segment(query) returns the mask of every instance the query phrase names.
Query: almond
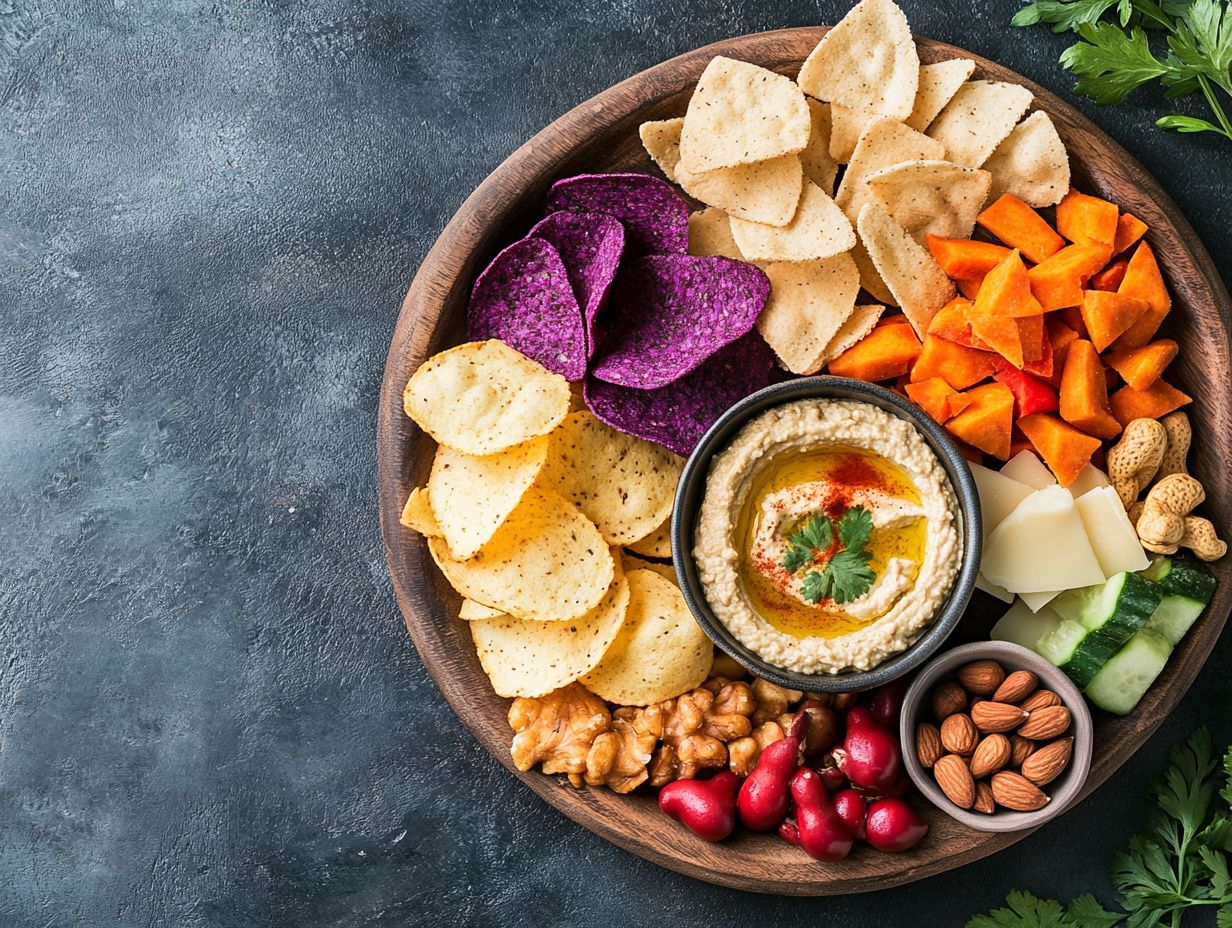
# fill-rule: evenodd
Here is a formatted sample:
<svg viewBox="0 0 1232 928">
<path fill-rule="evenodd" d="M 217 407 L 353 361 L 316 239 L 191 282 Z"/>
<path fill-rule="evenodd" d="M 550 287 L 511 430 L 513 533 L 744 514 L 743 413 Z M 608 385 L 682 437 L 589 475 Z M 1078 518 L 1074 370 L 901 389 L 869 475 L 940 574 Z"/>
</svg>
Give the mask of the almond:
<svg viewBox="0 0 1232 928">
<path fill-rule="evenodd" d="M 962 712 L 967 708 L 968 698 L 965 690 L 958 684 L 950 680 L 937 686 L 932 693 L 931 704 L 934 715 L 938 722 L 957 712 Z"/>
<path fill-rule="evenodd" d="M 1051 799 L 1034 784 L 1021 775 L 1011 771 L 1000 771 L 991 777 L 991 792 L 996 803 L 1008 809 L 1025 812 L 1037 811 L 1047 805 Z"/>
<path fill-rule="evenodd" d="M 984 732 L 1008 732 L 1021 724 L 1028 718 L 1028 714 L 1016 706 L 996 701 L 981 701 L 974 704 L 971 710 L 971 717 L 978 729 Z"/>
<path fill-rule="evenodd" d="M 969 769 L 963 758 L 953 754 L 948 754 L 941 757 L 934 766 L 934 775 L 939 786 L 948 799 L 961 809 L 970 809 L 975 802 L 975 785 Z"/>
<path fill-rule="evenodd" d="M 1019 703 L 1033 693 L 1038 685 L 1038 677 L 1033 672 L 1025 670 L 1018 670 L 1009 674 L 998 687 L 992 697 L 993 701 L 1015 704 Z"/>
<path fill-rule="evenodd" d="M 1021 708 L 1030 713 L 1043 708 L 1063 704 L 1060 698 L 1055 692 L 1045 689 L 1041 689 L 1036 691 L 1020 704 Z"/>
<path fill-rule="evenodd" d="M 980 660 L 965 665 L 957 673 L 957 678 L 960 684 L 969 692 L 977 695 L 988 696 L 995 692 L 1005 678 L 1005 672 L 998 662 L 991 660 Z"/>
<path fill-rule="evenodd" d="M 942 745 L 938 728 L 930 723 L 921 723 L 917 726 L 916 735 L 916 747 L 918 760 L 923 767 L 931 768 L 942 754 Z"/>
<path fill-rule="evenodd" d="M 971 754 L 975 749 L 979 736 L 975 726 L 970 717 L 963 713 L 956 713 L 949 716 L 940 724 L 940 737 L 942 745 L 951 753 L 966 756 Z"/>
<path fill-rule="evenodd" d="M 1064 733 L 1069 727 L 1071 719 L 1071 713 L 1066 707 L 1058 705 L 1046 707 L 1030 713 L 1028 718 L 1017 731 L 1022 737 L 1037 741 L 1051 740 Z"/>
<path fill-rule="evenodd" d="M 1072 737 L 1055 741 L 1041 747 L 1030 755 L 1022 766 L 1021 772 L 1024 777 L 1037 785 L 1042 786 L 1051 782 L 1065 770 L 1071 758 L 1074 740 Z"/>
<path fill-rule="evenodd" d="M 995 813 L 995 802 L 990 785 L 985 781 L 980 781 L 975 784 L 975 800 L 973 805 L 973 809 L 982 813 L 991 814 Z"/>
<path fill-rule="evenodd" d="M 1004 734 L 994 733 L 986 736 L 976 747 L 970 762 L 971 775 L 977 779 L 985 777 L 1002 769 L 1010 760 L 1012 753 L 1010 741 Z"/>
<path fill-rule="evenodd" d="M 1010 763 L 1011 766 L 1020 768 L 1027 759 L 1036 749 L 1036 743 L 1015 733 L 1010 738 L 1011 747 L 1012 751 Z"/>
</svg>

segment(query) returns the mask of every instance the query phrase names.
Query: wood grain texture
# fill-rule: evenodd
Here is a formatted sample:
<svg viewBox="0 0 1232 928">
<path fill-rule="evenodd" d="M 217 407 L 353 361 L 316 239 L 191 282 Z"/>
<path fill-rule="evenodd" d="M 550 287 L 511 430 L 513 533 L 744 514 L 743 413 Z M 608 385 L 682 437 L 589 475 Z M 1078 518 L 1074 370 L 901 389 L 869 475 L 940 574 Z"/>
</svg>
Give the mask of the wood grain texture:
<svg viewBox="0 0 1232 928">
<path fill-rule="evenodd" d="M 718 846 L 704 843 L 661 816 L 651 795 L 617 796 L 605 790 L 575 790 L 556 778 L 514 770 L 509 755 L 508 701 L 494 695 L 479 665 L 465 623 L 456 620 L 458 598 L 431 564 L 421 539 L 398 524 L 399 511 L 410 489 L 423 481 L 432 447 L 402 412 L 401 392 L 412 371 L 429 355 L 463 339 L 467 295 L 478 270 L 504 245 L 523 235 L 536 217 L 546 189 L 554 179 L 583 171 L 653 170 L 638 141 L 637 126 L 644 120 L 681 115 L 704 65 L 717 53 L 743 59 L 792 75 L 826 30 L 820 27 L 776 31 L 731 39 L 685 54 L 630 78 L 572 110 L 521 147 L 478 187 L 455 215 L 425 259 L 403 303 L 387 361 L 377 422 L 380 521 L 397 598 L 416 646 L 443 695 L 473 735 L 521 781 L 566 815 L 608 840 L 651 861 L 697 878 L 750 891 L 803 895 L 837 894 L 882 889 L 940 873 L 992 854 L 1026 835 L 977 834 L 932 808 L 927 811 L 933 829 L 924 844 L 902 855 L 882 854 L 863 846 L 841 864 L 814 863 L 774 836 L 743 834 Z M 1179 340 L 1184 350 L 1169 372 L 1169 380 L 1196 398 L 1190 412 L 1198 428 L 1190 468 L 1207 486 L 1206 512 L 1220 527 L 1232 523 L 1232 473 L 1220 464 L 1232 450 L 1232 386 L 1228 334 L 1232 317 L 1227 294 L 1205 249 L 1171 199 L 1132 157 L 1072 107 L 1014 72 L 939 41 L 917 39 L 924 63 L 963 55 L 977 61 L 976 76 L 1016 81 L 1035 93 L 1035 106 L 1050 113 L 1070 151 L 1076 186 L 1109 199 L 1146 221 L 1175 301 L 1164 333 Z M 1082 797 L 1090 795 L 1149 737 L 1188 689 L 1218 637 L 1232 607 L 1232 564 L 1226 559 L 1213 565 L 1220 581 L 1212 607 L 1174 653 L 1165 672 L 1132 715 L 1123 719 L 1096 712 L 1096 755 Z M 1005 607 L 978 593 L 953 642 L 981 637 Z"/>
</svg>

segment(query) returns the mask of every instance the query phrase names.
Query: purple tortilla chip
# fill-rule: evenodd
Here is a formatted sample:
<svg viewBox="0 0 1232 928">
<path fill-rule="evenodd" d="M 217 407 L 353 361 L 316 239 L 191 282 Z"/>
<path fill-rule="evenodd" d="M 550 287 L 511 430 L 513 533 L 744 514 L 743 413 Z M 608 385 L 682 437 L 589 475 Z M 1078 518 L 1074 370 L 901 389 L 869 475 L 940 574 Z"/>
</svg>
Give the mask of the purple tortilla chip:
<svg viewBox="0 0 1232 928">
<path fill-rule="evenodd" d="M 651 175 L 630 173 L 579 175 L 557 181 L 548 192 L 546 211 L 597 212 L 606 214 L 621 221 L 626 231 L 628 248 L 632 254 L 686 254 L 688 242 L 688 206 L 678 192 L 667 182 Z"/>
<path fill-rule="evenodd" d="M 752 329 L 768 298 L 770 286 L 767 276 L 755 265 L 720 257 L 661 255 L 640 258 L 626 264 L 616 276 L 604 321 L 609 334 L 591 372 L 599 379 L 618 385 L 646 389 L 659 388 L 686 375 L 721 348 L 736 341 Z"/>
<path fill-rule="evenodd" d="M 624 249 L 625 229 L 617 219 L 601 213 L 578 213 L 559 211 L 551 214 L 537 224 L 526 237 L 543 239 L 553 245 L 561 256 L 578 302 L 582 308 L 586 323 L 588 357 L 594 355 L 594 323 L 617 271 Z"/>
<path fill-rule="evenodd" d="M 614 385 L 590 377 L 584 385 L 584 397 L 587 405 L 596 416 L 614 429 L 657 443 L 680 455 L 687 456 L 707 430 L 727 408 L 736 402 L 768 385 L 774 354 L 757 332 L 751 333 L 719 351 L 687 376 L 656 390 L 642 390 Z"/>
<path fill-rule="evenodd" d="M 585 322 L 560 254 L 550 243 L 541 239 L 522 239 L 500 252 L 479 276 L 473 289 L 468 311 L 468 332 L 471 340 L 500 339 L 569 381 L 579 381 L 585 376 L 587 360 Z"/>
</svg>

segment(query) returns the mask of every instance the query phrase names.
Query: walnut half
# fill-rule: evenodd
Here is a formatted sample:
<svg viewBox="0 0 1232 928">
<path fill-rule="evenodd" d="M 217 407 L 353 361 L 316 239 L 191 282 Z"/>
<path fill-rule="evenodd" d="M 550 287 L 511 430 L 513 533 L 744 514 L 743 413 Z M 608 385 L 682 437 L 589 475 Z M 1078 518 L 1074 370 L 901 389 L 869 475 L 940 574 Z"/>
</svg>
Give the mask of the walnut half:
<svg viewBox="0 0 1232 928">
<path fill-rule="evenodd" d="M 525 771 L 542 762 L 542 771 L 547 774 L 566 773 L 575 785 L 581 785 L 581 776 L 587 771 L 587 758 L 596 739 L 611 728 L 612 717 L 605 703 L 577 682 L 540 697 L 515 699 L 509 708 L 508 721 L 515 734 L 511 747 L 511 755 L 518 770 Z"/>
</svg>

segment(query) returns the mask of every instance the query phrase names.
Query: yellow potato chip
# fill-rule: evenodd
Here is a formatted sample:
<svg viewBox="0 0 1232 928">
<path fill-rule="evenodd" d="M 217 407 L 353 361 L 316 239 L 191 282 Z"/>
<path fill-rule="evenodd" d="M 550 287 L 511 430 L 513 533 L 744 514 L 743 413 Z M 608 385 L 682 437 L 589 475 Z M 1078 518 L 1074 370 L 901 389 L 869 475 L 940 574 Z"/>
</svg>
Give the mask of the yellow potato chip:
<svg viewBox="0 0 1232 928">
<path fill-rule="evenodd" d="M 944 145 L 945 159 L 971 167 L 981 167 L 997 147 L 1009 134 L 1031 104 L 1033 96 L 1029 90 L 1019 85 L 996 81 L 978 80 L 962 84 L 947 105 L 928 127 L 927 135 Z"/>
<path fill-rule="evenodd" d="M 729 216 L 721 210 L 709 207 L 690 214 L 688 221 L 688 254 L 696 256 L 719 256 L 739 260 L 745 259 L 732 236 Z"/>
<path fill-rule="evenodd" d="M 614 560 L 596 527 L 571 503 L 553 491 L 533 486 L 481 551 L 469 560 L 455 559 L 442 538 L 429 538 L 429 552 L 451 585 L 463 596 L 516 617 L 544 621 L 572 620 L 595 607 L 613 580 Z"/>
<path fill-rule="evenodd" d="M 459 619 L 466 621 L 476 621 L 505 616 L 500 610 L 464 598 L 461 603 L 459 611 Z"/>
<path fill-rule="evenodd" d="M 548 455 L 539 484 L 559 493 L 579 508 L 596 526 L 608 544 L 621 544 L 642 539 L 670 516 L 675 491 L 683 463 L 678 456 L 658 445 L 612 429 L 588 411 L 579 411 L 569 415 L 551 435 Z"/>
<path fill-rule="evenodd" d="M 814 374 L 823 366 L 827 345 L 852 314 L 859 286 L 859 273 L 850 254 L 841 254 L 831 258 L 807 262 L 774 262 L 762 267 L 771 283 L 771 292 L 765 308 L 757 321 L 757 327 L 762 336 L 775 351 L 783 367 L 795 374 Z"/>
<path fill-rule="evenodd" d="M 622 567 L 626 573 L 633 570 L 640 569 L 648 570 L 666 579 L 674 585 L 678 585 L 674 567 L 671 563 L 654 562 L 642 559 L 625 551 L 622 555 Z"/>
<path fill-rule="evenodd" d="M 1070 186 L 1070 168 L 1067 150 L 1048 114 L 1038 110 L 1019 123 L 1000 144 L 985 163 L 983 168 L 992 174 L 992 186 L 987 198 L 990 203 L 1006 193 L 1011 193 L 1036 208 L 1054 205 L 1063 198 Z"/>
<path fill-rule="evenodd" d="M 670 515 L 665 521 L 644 538 L 631 542 L 626 546 L 629 550 L 646 557 L 667 558 L 672 558 L 670 531 L 671 527 Z"/>
<path fill-rule="evenodd" d="M 576 619 L 562 622 L 526 621 L 506 615 L 470 621 L 469 626 L 479 659 L 497 694 L 504 697 L 537 697 L 572 682 L 595 667 L 619 634 L 630 604 L 632 588 L 618 567 L 611 584 L 595 607 Z"/>
<path fill-rule="evenodd" d="M 624 625 L 596 667 L 582 676 L 581 681 L 587 688 L 607 701 L 621 705 L 642 706 L 668 699 L 694 688 L 704 682 L 713 661 L 713 646 L 694 619 L 677 586 L 655 573 L 642 568 L 626 573 L 630 594 Z"/>
<path fill-rule="evenodd" d="M 473 557 L 488 541 L 518 504 L 543 467 L 549 444 L 549 436 L 539 436 L 500 452 L 483 456 L 468 455 L 443 445 L 437 447 L 427 487 L 429 501 L 436 522 L 454 557 L 463 560 Z"/>
<path fill-rule="evenodd" d="M 403 397 L 405 413 L 436 441 L 471 455 L 490 455 L 551 431 L 567 414 L 570 394 L 567 381 L 499 340 L 465 343 L 428 358 L 408 381 Z"/>
<path fill-rule="evenodd" d="M 797 211 L 791 222 L 781 228 L 730 217 L 731 231 L 738 248 L 750 261 L 804 261 L 831 257 L 851 249 L 855 243 L 855 234 L 850 221 L 827 194 L 814 184 L 806 181 Z"/>
<path fill-rule="evenodd" d="M 861 288 L 882 304 L 892 306 L 898 306 L 897 302 L 875 267 L 862 241 L 858 240 L 851 253 L 859 271 Z"/>
<path fill-rule="evenodd" d="M 892 165 L 912 160 L 937 160 L 945 158 L 944 147 L 939 143 L 895 120 L 879 118 L 868 124 L 860 137 L 839 187 L 835 201 L 851 221 L 855 223 L 863 204 L 875 201 L 866 183 L 869 176 Z"/>
<path fill-rule="evenodd" d="M 890 289 L 919 337 L 923 338 L 933 317 L 956 293 L 955 286 L 928 251 L 921 246 L 877 204 L 868 203 L 861 210 L 858 221 L 861 238 L 877 271 Z"/>
<path fill-rule="evenodd" d="M 861 0 L 824 36 L 805 61 L 798 76 L 799 87 L 810 96 L 848 107 L 904 120 L 910 115 L 917 92 L 920 64 L 906 16 L 891 0 Z"/>
<path fill-rule="evenodd" d="M 823 355 L 826 362 L 840 355 L 859 342 L 872 332 L 884 311 L 885 307 L 875 304 L 856 305 L 852 313 L 830 340 L 825 349 Z"/>
<path fill-rule="evenodd" d="M 850 162 L 856 145 L 865 128 L 872 122 L 883 117 L 878 114 L 831 103 L 831 120 L 830 155 L 836 162 L 844 164 Z"/>
<path fill-rule="evenodd" d="M 830 152 L 831 124 L 831 105 L 808 98 L 807 103 L 809 108 L 811 123 L 811 129 L 808 146 L 799 155 L 801 161 L 805 177 L 829 195 L 833 195 L 837 169 L 837 165 Z"/>
<path fill-rule="evenodd" d="M 811 127 L 810 117 L 804 96 L 794 82 L 779 74 L 749 63 L 719 56 L 711 60 L 701 76 L 687 108 L 680 144 L 680 163 L 690 172 L 697 173 L 776 158 L 802 151 L 808 143 Z"/>
<path fill-rule="evenodd" d="M 890 216 L 911 235 L 917 243 L 924 245 L 928 234 L 949 238 L 968 238 L 973 231 L 977 217 L 988 197 L 992 176 L 988 171 L 941 161 L 919 160 L 892 165 L 867 177 L 866 182 L 870 190 Z"/>
<path fill-rule="evenodd" d="M 437 523 L 430 507 L 426 488 L 414 488 L 409 495 L 401 514 L 400 519 L 401 524 L 427 537 L 439 537 L 442 533 L 440 527 Z"/>
<path fill-rule="evenodd" d="M 975 66 L 974 60 L 959 58 L 920 66 L 919 84 L 912 112 L 905 122 L 909 127 L 923 132 L 952 98 L 962 84 L 970 78 Z"/>
</svg>

